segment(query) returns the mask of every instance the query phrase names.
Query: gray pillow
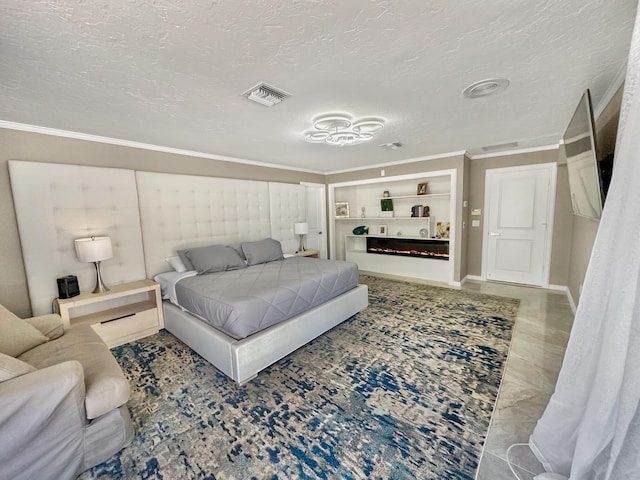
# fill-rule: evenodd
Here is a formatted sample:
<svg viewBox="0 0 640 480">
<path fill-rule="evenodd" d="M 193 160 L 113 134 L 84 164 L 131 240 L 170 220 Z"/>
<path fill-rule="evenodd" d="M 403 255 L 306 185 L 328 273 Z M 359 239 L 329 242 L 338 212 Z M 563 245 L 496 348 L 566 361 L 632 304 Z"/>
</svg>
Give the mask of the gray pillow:
<svg viewBox="0 0 640 480">
<path fill-rule="evenodd" d="M 246 260 L 244 253 L 242 250 L 242 244 L 238 243 L 240 244 L 236 244 L 228 245 L 232 248 L 238 253 L 243 260 Z"/>
<path fill-rule="evenodd" d="M 213 245 L 209 246 L 190 249 L 186 251 L 186 255 L 189 259 L 198 274 L 218 272 L 222 271 L 239 269 L 247 266 L 245 262 L 232 247 L 220 245 Z"/>
<path fill-rule="evenodd" d="M 242 243 L 242 249 L 247 260 L 248 265 L 253 265 L 275 261 L 281 260 L 284 258 L 280 242 L 271 238 L 268 238 L 260 241 Z"/>
<path fill-rule="evenodd" d="M 176 254 L 177 253 L 183 264 L 187 270 L 188 271 L 192 271 L 196 269 L 194 267 L 187 255 L 188 250 L 184 249 L 185 250 L 177 250 Z"/>
</svg>

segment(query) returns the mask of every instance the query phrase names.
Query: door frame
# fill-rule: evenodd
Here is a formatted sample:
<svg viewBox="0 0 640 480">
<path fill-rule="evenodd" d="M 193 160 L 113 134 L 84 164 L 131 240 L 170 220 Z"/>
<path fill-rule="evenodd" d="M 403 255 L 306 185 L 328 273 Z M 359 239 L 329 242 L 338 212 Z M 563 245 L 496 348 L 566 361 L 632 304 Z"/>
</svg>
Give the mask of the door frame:
<svg viewBox="0 0 640 480">
<path fill-rule="evenodd" d="M 489 187 L 490 181 L 497 173 L 512 172 L 516 172 L 535 169 L 544 169 L 549 171 L 550 175 L 549 183 L 547 191 L 548 198 L 547 213 L 547 225 L 544 249 L 544 260 L 542 281 L 541 288 L 549 288 L 549 283 L 551 259 L 552 243 L 554 228 L 557 176 L 557 162 L 549 162 L 547 163 L 532 164 L 510 167 L 493 168 L 485 170 L 484 212 L 482 238 L 483 239 L 482 248 L 482 256 L 481 279 L 487 282 L 488 245 L 489 229 L 490 207 L 490 194 Z"/>
<path fill-rule="evenodd" d="M 329 258 L 329 248 L 327 222 L 327 201 L 326 186 L 325 184 L 308 182 L 300 182 L 300 185 L 306 188 L 312 188 L 322 192 L 320 203 L 321 211 L 321 217 L 319 221 L 323 231 L 325 232 L 323 245 L 324 247 L 319 254 L 319 258 Z M 306 210 L 309 205 L 305 205 Z"/>
</svg>

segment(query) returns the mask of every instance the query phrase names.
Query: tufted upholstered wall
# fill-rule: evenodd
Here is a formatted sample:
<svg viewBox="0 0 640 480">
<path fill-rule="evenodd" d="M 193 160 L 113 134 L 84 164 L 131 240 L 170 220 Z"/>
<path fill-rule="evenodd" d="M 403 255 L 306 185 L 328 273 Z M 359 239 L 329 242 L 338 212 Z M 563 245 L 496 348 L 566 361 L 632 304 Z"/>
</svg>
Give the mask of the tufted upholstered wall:
<svg viewBox="0 0 640 480">
<path fill-rule="evenodd" d="M 95 281 L 94 265 L 78 262 L 72 240 L 93 234 L 111 236 L 115 257 L 102 263 L 103 278 L 108 285 L 148 278 L 172 268 L 163 260 L 175 254 L 177 249 L 216 243 L 229 244 L 272 237 L 282 241 L 284 251 L 294 251 L 297 246 L 292 224 L 305 218 L 305 187 L 292 184 L 134 171 L 130 170 L 19 161 L 9 161 L 9 168 L 33 312 L 39 314 L 50 312 L 52 300 L 57 296 L 56 277 L 77 274 L 82 290 L 92 289 Z"/>
<path fill-rule="evenodd" d="M 164 258 L 175 254 L 176 249 L 217 243 L 224 244 L 261 239 L 271 236 L 269 212 L 269 191 L 267 182 L 228 179 L 209 177 L 142 172 L 136 172 L 145 254 L 145 262 L 148 277 L 170 269 Z"/>
<path fill-rule="evenodd" d="M 306 220 L 306 188 L 300 185 L 269 182 L 270 216 L 271 237 L 280 241 L 285 252 L 297 251 L 299 242 L 293 231 L 294 223 L 301 222 Z"/>
<path fill-rule="evenodd" d="M 140 224 L 134 172 L 131 170 L 17 161 L 9 161 L 9 168 L 13 195 L 27 276 L 32 310 L 35 315 L 51 312 L 51 301 L 58 296 L 56 278 L 70 274 L 77 275 L 82 290 L 92 289 L 95 284 L 95 272 L 93 264 L 79 262 L 75 254 L 74 239 L 91 235 L 108 235 L 112 239 L 114 257 L 102 263 L 102 275 L 107 284 L 121 283 L 145 278 Z"/>
</svg>

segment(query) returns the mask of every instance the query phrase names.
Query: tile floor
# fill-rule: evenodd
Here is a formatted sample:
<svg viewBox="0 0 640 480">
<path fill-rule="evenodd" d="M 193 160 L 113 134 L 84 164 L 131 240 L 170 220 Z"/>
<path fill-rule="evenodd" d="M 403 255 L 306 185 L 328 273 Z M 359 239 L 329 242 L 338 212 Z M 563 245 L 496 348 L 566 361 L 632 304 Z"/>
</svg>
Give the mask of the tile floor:
<svg viewBox="0 0 640 480">
<path fill-rule="evenodd" d="M 483 452 L 475 480 L 532 480 L 534 476 L 545 471 L 527 446 L 515 446 L 508 450 L 511 445 L 526 443 L 554 390 L 573 322 L 574 315 L 565 292 L 517 285 L 478 281 L 467 281 L 460 289 L 520 299 L 520 306 L 513 332 L 512 341 L 498 397 L 492 417 Z M 363 271 L 362 273 L 400 280 L 443 286 L 438 282 Z"/>
<path fill-rule="evenodd" d="M 519 298 L 521 302 L 513 333 L 511 346 L 497 401 L 491 422 L 477 474 L 475 480 L 532 480 L 534 476 L 545 471 L 526 445 L 509 448 L 513 444 L 525 443 L 542 413 L 553 391 L 562 362 L 574 315 L 565 293 L 543 289 L 494 283 L 473 281 L 465 283 L 463 289 L 504 296 Z"/>
</svg>

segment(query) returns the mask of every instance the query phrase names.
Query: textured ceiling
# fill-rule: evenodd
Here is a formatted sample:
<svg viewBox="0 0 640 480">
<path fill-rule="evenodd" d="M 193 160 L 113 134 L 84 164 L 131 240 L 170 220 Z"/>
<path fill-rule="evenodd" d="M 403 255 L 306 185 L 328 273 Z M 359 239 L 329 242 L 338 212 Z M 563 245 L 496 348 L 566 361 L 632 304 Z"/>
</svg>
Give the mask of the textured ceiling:
<svg viewBox="0 0 640 480">
<path fill-rule="evenodd" d="M 626 61 L 637 1 L 629 0 L 589 1 L 580 0 L 404 1 L 385 0 L 357 1 L 156 0 L 24 1 L 0 0 L 0 120 L 22 123 L 206 153 L 327 172 L 518 141 L 522 147 L 558 142 L 584 89 L 590 87 L 595 105 L 599 102 Z M 309 128 L 312 117 L 327 111 L 347 111 L 358 117 L 372 115 L 386 117 L 387 125 L 371 142 L 342 148 L 305 142 L 301 133 Z M 261 80 L 290 92 L 293 97 L 270 109 L 239 96 Z M 495 96 L 472 100 L 462 98 L 461 90 L 474 81 L 496 76 L 509 78 L 511 87 Z M 387 151 L 378 144 L 400 140 L 405 147 Z"/>
</svg>

